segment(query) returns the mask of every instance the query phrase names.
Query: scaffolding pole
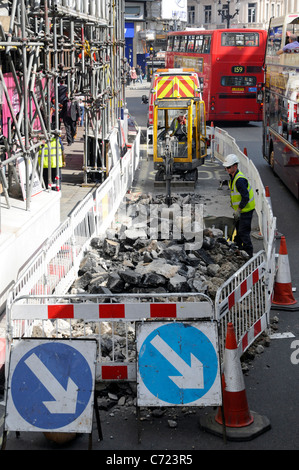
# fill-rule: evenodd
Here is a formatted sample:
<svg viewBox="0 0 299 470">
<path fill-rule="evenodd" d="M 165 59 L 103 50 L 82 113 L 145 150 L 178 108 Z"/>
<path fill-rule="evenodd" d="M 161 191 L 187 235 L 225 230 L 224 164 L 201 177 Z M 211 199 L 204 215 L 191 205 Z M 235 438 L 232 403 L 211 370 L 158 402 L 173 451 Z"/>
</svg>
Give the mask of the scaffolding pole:
<svg viewBox="0 0 299 470">
<path fill-rule="evenodd" d="M 42 173 L 44 166 L 44 147 L 56 139 L 57 151 L 60 134 L 60 122 L 58 100 L 58 86 L 61 79 L 65 79 L 69 96 L 74 99 L 79 95 L 84 97 L 85 111 L 83 158 L 84 184 L 95 173 L 99 174 L 101 183 L 109 174 L 107 153 L 109 149 L 109 136 L 123 113 L 122 108 L 125 102 L 124 71 L 122 65 L 124 61 L 124 0 L 9 0 L 4 4 L 7 10 L 7 22 L 0 22 L 0 84 L 3 94 L 1 110 L 2 124 L 0 146 L 0 155 L 1 179 L 8 208 L 13 181 L 21 186 L 20 176 L 18 172 L 18 162 L 23 160 L 25 164 L 25 192 L 26 210 L 30 210 L 35 178 L 42 182 L 44 190 L 48 190 L 51 180 L 51 172 L 48 168 L 48 180 L 43 182 Z M 51 113 L 51 98 L 55 98 L 54 119 Z M 58 177 L 58 150 L 56 165 Z"/>
</svg>

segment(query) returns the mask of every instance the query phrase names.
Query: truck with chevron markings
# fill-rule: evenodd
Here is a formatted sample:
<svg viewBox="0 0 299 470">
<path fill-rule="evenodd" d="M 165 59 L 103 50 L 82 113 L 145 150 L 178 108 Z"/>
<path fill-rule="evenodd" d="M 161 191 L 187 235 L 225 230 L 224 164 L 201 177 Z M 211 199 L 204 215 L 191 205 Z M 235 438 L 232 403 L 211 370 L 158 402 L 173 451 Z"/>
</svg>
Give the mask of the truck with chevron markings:
<svg viewBox="0 0 299 470">
<path fill-rule="evenodd" d="M 143 102 L 149 104 L 148 113 L 147 136 L 148 156 L 153 154 L 152 144 L 153 132 L 153 124 L 154 102 L 158 99 L 170 98 L 201 97 L 201 87 L 198 76 L 194 69 L 186 68 L 174 68 L 172 69 L 159 69 L 154 73 L 150 89 L 149 96 L 144 95 L 142 98 Z"/>
<path fill-rule="evenodd" d="M 154 167 L 156 171 L 155 181 L 165 181 L 167 187 L 175 174 L 180 180 L 191 181 L 197 181 L 197 167 L 202 164 L 207 153 L 205 106 L 201 94 L 201 90 L 198 76 L 193 69 L 163 69 L 156 72 L 153 77 L 149 98 L 149 110 L 147 134 L 147 140 L 148 156 L 153 157 Z"/>
</svg>

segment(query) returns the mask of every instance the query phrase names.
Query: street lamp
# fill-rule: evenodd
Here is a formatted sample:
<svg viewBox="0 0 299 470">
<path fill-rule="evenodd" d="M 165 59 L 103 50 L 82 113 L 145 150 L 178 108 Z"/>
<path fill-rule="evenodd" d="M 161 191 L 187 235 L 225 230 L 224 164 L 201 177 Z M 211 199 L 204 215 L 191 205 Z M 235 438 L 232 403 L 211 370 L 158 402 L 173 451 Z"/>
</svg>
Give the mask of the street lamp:
<svg viewBox="0 0 299 470">
<path fill-rule="evenodd" d="M 227 22 L 227 29 L 231 28 L 230 27 L 230 20 L 234 18 L 235 16 L 239 14 L 239 9 L 238 7 L 233 15 L 230 14 L 230 1 L 232 0 L 227 0 L 226 7 L 227 8 L 224 8 L 218 9 L 218 15 L 221 15 L 222 21 L 226 20 Z M 221 0 L 219 0 L 218 3 L 219 6 L 221 6 Z"/>
</svg>

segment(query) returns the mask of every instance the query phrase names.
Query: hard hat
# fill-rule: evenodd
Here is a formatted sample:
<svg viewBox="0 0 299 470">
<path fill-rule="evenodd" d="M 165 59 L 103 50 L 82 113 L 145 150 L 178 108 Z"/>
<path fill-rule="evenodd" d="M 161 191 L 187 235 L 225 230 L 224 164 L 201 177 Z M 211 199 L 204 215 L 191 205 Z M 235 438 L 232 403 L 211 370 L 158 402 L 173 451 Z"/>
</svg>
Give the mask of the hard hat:
<svg viewBox="0 0 299 470">
<path fill-rule="evenodd" d="M 223 161 L 223 166 L 225 167 L 229 167 L 235 164 L 239 163 L 239 161 L 238 157 L 234 154 L 229 154 L 225 159 L 224 163 Z"/>
</svg>

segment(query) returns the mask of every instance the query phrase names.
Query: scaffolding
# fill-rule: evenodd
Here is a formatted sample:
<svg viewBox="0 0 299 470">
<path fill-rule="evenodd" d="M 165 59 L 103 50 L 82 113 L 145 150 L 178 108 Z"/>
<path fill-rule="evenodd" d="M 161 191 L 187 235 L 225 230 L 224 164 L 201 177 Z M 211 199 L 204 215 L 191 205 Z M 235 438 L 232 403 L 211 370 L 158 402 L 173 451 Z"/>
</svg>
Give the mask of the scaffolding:
<svg viewBox="0 0 299 470">
<path fill-rule="evenodd" d="M 22 189 L 27 211 L 29 210 L 32 195 L 36 192 L 50 189 L 52 184 L 58 184 L 51 180 L 51 171 L 47 170 L 49 180 L 44 182 L 43 175 L 45 147 L 49 149 L 54 141 L 56 146 L 56 180 L 59 180 L 59 151 L 61 132 L 61 105 L 59 105 L 61 86 L 67 91 L 67 97 L 73 101 L 82 96 L 84 104 L 84 184 L 95 177 L 100 182 L 105 180 L 109 172 L 108 158 L 109 150 L 109 137 L 113 128 L 118 128 L 124 113 L 125 82 L 124 73 L 124 0 L 9 0 L 0 4 L 0 93 L 1 98 L 0 180 L 3 195 L 8 207 L 15 188 Z"/>
</svg>

